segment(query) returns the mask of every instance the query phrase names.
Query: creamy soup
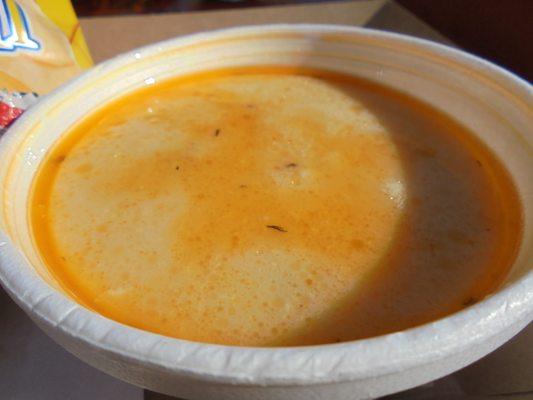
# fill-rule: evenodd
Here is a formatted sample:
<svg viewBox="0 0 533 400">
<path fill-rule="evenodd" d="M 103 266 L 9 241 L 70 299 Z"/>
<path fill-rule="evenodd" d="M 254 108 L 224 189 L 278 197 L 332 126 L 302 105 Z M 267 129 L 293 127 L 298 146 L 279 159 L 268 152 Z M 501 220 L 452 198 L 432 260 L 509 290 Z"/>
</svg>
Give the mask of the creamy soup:
<svg viewBox="0 0 533 400">
<path fill-rule="evenodd" d="M 257 68 L 211 72 L 154 84 L 105 105 L 67 132 L 46 158 L 35 181 L 30 210 L 34 238 L 45 263 L 64 290 L 85 306 L 120 323 L 178 338 L 203 342 L 250 346 L 308 345 L 354 340 L 410 328 L 442 317 L 482 300 L 504 280 L 517 251 L 521 233 L 521 210 L 515 187 L 499 162 L 472 134 L 448 116 L 415 99 L 373 83 L 327 72 L 274 68 Z"/>
</svg>

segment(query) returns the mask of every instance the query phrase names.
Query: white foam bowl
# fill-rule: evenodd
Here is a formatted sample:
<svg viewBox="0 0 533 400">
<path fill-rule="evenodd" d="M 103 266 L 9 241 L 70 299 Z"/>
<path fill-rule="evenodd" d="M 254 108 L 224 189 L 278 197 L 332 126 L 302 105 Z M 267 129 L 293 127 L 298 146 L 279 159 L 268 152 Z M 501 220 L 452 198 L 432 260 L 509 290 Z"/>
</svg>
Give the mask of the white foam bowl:
<svg viewBox="0 0 533 400">
<path fill-rule="evenodd" d="M 34 321 L 58 343 L 86 362 L 118 378 L 155 391 L 192 399 L 361 399 L 372 398 L 420 385 L 464 367 L 498 347 L 526 326 L 533 319 L 533 274 L 532 270 L 533 228 L 532 86 L 499 67 L 465 53 L 434 43 L 405 36 L 349 27 L 317 25 L 272 25 L 223 30 L 178 38 L 133 51 L 103 63 L 46 97 L 19 120 L 2 139 L 0 147 L 0 182 L 3 189 L 0 214 L 0 281 L 9 294 Z M 68 129 L 101 105 L 132 90 L 168 78 L 196 71 L 223 67 L 267 64 L 304 66 L 338 71 L 377 81 L 407 93 L 445 111 L 470 129 L 496 153 L 510 172 L 518 188 L 523 207 L 524 235 L 517 259 L 505 283 L 498 291 L 476 305 L 441 320 L 412 329 L 374 338 L 330 345 L 284 348 L 251 348 L 204 344 L 170 338 L 126 326 L 88 310 L 63 293 L 46 269 L 31 238 L 28 219 L 28 201 L 31 182 L 39 165 L 50 148 Z"/>
</svg>

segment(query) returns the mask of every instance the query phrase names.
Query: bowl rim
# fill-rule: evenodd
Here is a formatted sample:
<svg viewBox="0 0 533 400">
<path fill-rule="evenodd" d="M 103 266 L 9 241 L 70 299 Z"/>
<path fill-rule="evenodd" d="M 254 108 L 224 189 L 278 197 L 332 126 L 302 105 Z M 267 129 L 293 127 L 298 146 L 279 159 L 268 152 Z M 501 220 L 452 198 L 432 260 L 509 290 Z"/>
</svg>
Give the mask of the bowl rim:
<svg viewBox="0 0 533 400">
<path fill-rule="evenodd" d="M 303 385 L 342 382 L 387 375 L 432 363 L 468 349 L 494 337 L 510 326 L 533 319 L 533 271 L 473 306 L 436 321 L 406 330 L 372 338 L 334 344 L 294 347 L 261 348 L 206 344 L 168 337 L 127 326 L 84 308 L 46 283 L 18 251 L 6 233 L 0 229 L 0 282 L 25 311 L 47 325 L 59 330 L 73 340 L 81 341 L 125 361 L 149 367 L 156 371 L 163 371 L 212 382 L 227 382 L 243 384 Z M 144 58 L 149 62 L 150 57 L 189 44 L 226 36 L 276 32 L 312 35 L 328 34 L 347 34 L 366 39 L 375 39 L 405 45 L 417 52 L 456 63 L 461 67 L 497 77 L 526 98 L 533 96 L 533 88 L 528 82 L 506 70 L 480 58 L 444 45 L 406 35 L 350 26 L 311 24 L 274 24 L 270 25 L 255 25 L 217 30 L 178 37 L 130 51 L 103 62 L 47 95 L 12 126 L 0 141 L 0 158 L 4 157 L 10 143 L 34 124 L 45 116 L 47 111 L 75 90 L 94 79 Z M 464 340 L 458 341 L 459 334 Z"/>
</svg>

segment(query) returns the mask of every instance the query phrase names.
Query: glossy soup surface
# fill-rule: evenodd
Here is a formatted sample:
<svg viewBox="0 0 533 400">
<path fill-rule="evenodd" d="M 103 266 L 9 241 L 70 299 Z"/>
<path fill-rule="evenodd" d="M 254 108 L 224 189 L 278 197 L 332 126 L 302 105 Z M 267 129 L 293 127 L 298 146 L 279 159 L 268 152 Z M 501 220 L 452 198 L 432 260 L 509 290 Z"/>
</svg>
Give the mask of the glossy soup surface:
<svg viewBox="0 0 533 400">
<path fill-rule="evenodd" d="M 416 100 L 373 83 L 319 71 L 260 68 L 206 73 L 156 84 L 123 97 L 105 106 L 69 131 L 48 155 L 35 181 L 30 211 L 34 238 L 49 269 L 65 290 L 87 307 L 124 324 L 183 339 L 213 343 L 260 346 L 306 345 L 352 340 L 396 331 L 431 321 L 477 302 L 501 284 L 514 258 L 520 237 L 520 209 L 515 188 L 500 163 L 466 130 L 444 114 Z"/>
</svg>

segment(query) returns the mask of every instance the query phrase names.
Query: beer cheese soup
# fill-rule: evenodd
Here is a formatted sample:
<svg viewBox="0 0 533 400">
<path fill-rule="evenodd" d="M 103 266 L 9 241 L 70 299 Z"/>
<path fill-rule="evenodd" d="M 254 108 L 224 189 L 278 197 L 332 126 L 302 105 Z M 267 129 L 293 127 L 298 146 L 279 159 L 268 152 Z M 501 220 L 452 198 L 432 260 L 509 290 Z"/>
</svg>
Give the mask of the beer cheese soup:
<svg viewBox="0 0 533 400">
<path fill-rule="evenodd" d="M 520 241 L 521 210 L 516 191 L 501 164 L 470 132 L 446 115 L 417 100 L 374 83 L 321 71 L 275 68 L 254 68 L 204 73 L 158 83 L 129 94 L 101 108 L 67 132 L 46 157 L 35 180 L 30 209 L 33 236 L 42 258 L 63 289 L 86 307 L 124 324 L 185 340 L 245 346 L 291 346 L 340 342 L 385 334 L 429 322 L 476 303 L 497 287 L 507 274 Z"/>
</svg>

